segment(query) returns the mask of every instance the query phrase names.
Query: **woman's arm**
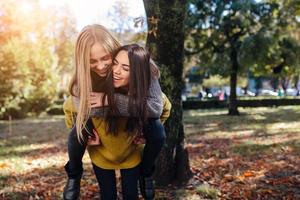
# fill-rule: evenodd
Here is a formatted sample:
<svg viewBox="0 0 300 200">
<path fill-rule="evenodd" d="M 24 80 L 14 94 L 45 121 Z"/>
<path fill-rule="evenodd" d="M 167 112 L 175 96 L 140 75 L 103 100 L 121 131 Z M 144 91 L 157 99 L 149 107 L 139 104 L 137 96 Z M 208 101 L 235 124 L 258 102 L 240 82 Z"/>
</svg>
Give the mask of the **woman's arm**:
<svg viewBox="0 0 300 200">
<path fill-rule="evenodd" d="M 151 78 L 151 83 L 149 88 L 149 92 L 147 98 L 147 107 L 148 117 L 153 118 L 158 118 L 161 116 L 163 108 L 162 92 L 157 78 Z M 129 97 L 126 95 L 119 94 L 115 94 L 114 96 L 115 98 L 115 102 L 120 114 L 120 116 L 129 117 L 131 116 L 129 112 Z M 108 107 L 100 107 L 98 106 L 103 106 L 102 104 L 101 95 L 98 96 L 97 102 L 93 102 L 92 109 L 90 115 L 92 117 L 97 117 L 95 116 L 101 117 L 105 116 L 107 112 Z M 137 116 L 137 109 L 136 111 L 134 107 L 133 114 L 132 118 L 133 117 Z"/>
</svg>

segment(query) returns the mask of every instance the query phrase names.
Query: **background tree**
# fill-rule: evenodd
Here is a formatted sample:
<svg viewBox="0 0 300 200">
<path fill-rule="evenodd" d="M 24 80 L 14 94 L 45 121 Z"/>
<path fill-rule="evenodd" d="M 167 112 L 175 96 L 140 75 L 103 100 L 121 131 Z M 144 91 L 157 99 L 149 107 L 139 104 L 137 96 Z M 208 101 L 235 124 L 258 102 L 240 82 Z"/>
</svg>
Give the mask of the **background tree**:
<svg viewBox="0 0 300 200">
<path fill-rule="evenodd" d="M 52 17 L 49 23 L 48 27 L 51 33 L 51 36 L 55 50 L 54 50 L 57 57 L 57 69 L 59 73 L 70 72 L 74 67 L 73 63 L 75 42 L 77 31 L 75 25 L 76 25 L 76 21 L 70 10 L 66 5 L 64 7 L 53 9 L 50 12 L 51 15 L 56 17 Z"/>
<path fill-rule="evenodd" d="M 45 111 L 56 97 L 60 81 L 61 72 L 66 68 L 70 69 L 70 65 L 72 58 L 71 48 L 72 34 L 74 35 L 74 27 L 75 23 L 65 23 L 63 19 L 72 19 L 71 13 L 64 13 L 69 16 L 61 15 L 52 15 L 55 8 L 51 9 L 42 8 L 37 0 L 22 0 L 17 2 L 9 0 L 5 2 L 1 1 L 0 14 L 0 18 L 1 34 L 0 39 L 1 43 L 0 52 L 0 67 L 1 71 L 0 82 L 4 84 L 0 89 L 2 91 L 0 104 L 1 104 L 0 118 L 4 118 L 8 115 L 15 117 L 23 117 L 28 113 L 39 113 Z M 57 39 L 60 39 L 58 43 Z"/>
<path fill-rule="evenodd" d="M 131 16 L 129 16 L 129 8 L 128 3 L 122 0 L 117 0 L 109 11 L 107 17 L 112 21 L 112 25 L 113 27 L 111 30 L 118 38 L 123 44 L 133 43 L 137 43 L 143 45 L 145 45 L 145 43 L 147 35 L 147 30 L 146 23 L 144 23 L 144 19 L 143 17 L 139 17 L 135 18 Z"/>
<path fill-rule="evenodd" d="M 132 18 L 130 16 L 129 18 L 128 12 L 129 8 L 127 3 L 125 1 L 117 0 L 114 4 L 111 10 L 109 11 L 108 16 L 112 21 L 114 26 L 113 30 L 117 35 L 117 37 L 121 39 L 123 38 L 125 33 L 129 32 L 132 28 L 131 23 L 129 22 L 133 22 Z"/>
<path fill-rule="evenodd" d="M 162 89 L 170 99 L 172 103 L 172 108 L 171 115 L 165 126 L 167 135 L 167 140 L 165 148 L 163 149 L 158 163 L 157 162 L 156 177 L 157 183 L 161 185 L 165 185 L 175 180 L 180 183 L 187 180 L 190 175 L 189 163 L 187 150 L 184 147 L 184 131 L 182 121 L 182 112 L 181 91 L 183 87 L 183 82 L 182 78 L 184 54 L 184 24 L 187 8 L 187 4 L 185 0 L 174 0 L 170 1 L 158 0 L 144 0 L 144 3 L 148 20 L 148 31 L 147 46 L 150 50 L 151 54 L 159 66 L 162 73 L 161 77 Z"/>
<path fill-rule="evenodd" d="M 54 53 L 56 57 L 54 70 L 59 74 L 60 80 L 57 86 L 58 94 L 59 98 L 61 98 L 67 94 L 67 87 L 70 80 L 70 76 L 73 72 L 74 66 L 74 56 L 75 42 L 77 33 L 76 26 L 76 21 L 70 10 L 67 6 L 55 8 L 49 11 L 51 16 L 55 16 L 49 20 L 48 25 L 49 35 L 52 41 L 51 45 L 54 49 Z"/>
<path fill-rule="evenodd" d="M 288 16 L 282 17 L 278 14 L 281 9 L 277 1 L 267 2 L 257 2 L 253 0 L 234 1 L 230 0 L 227 1 L 213 0 L 204 1 L 200 0 L 191 0 L 189 5 L 188 18 L 186 25 L 188 30 L 187 34 L 186 51 L 188 55 L 198 55 L 200 61 L 207 69 L 212 74 L 219 74 L 225 77 L 230 76 L 230 88 L 229 111 L 230 116 L 239 114 L 237 107 L 236 87 L 238 75 L 243 76 L 252 68 L 251 70 L 255 71 L 255 68 L 266 62 L 274 59 L 278 62 L 281 58 L 274 51 L 274 45 L 278 44 L 277 39 L 279 33 L 276 29 L 276 26 L 280 26 L 282 30 L 286 30 L 286 22 L 291 19 Z M 258 44 L 259 48 L 251 46 L 251 38 L 257 38 L 261 39 Z M 246 51 L 251 51 L 250 55 L 256 59 L 245 59 Z M 259 62 L 255 56 L 259 56 L 260 60 Z M 279 24 L 278 19 L 283 19 Z M 279 45 L 276 49 L 281 48 Z"/>
<path fill-rule="evenodd" d="M 299 21 L 296 16 L 300 13 L 300 6 L 294 1 L 283 0 L 285 1 L 266 1 L 263 5 L 265 6 L 272 5 L 274 9 L 273 13 L 268 20 L 261 20 L 261 25 L 262 27 L 257 33 L 246 38 L 242 46 L 242 50 L 240 56 L 241 63 L 251 70 L 252 73 L 258 76 L 269 76 L 274 84 L 274 91 L 280 85 L 286 95 L 286 90 L 293 78 L 299 76 L 300 64 L 300 60 L 299 56 L 300 50 L 300 42 L 295 35 L 299 26 Z"/>
</svg>

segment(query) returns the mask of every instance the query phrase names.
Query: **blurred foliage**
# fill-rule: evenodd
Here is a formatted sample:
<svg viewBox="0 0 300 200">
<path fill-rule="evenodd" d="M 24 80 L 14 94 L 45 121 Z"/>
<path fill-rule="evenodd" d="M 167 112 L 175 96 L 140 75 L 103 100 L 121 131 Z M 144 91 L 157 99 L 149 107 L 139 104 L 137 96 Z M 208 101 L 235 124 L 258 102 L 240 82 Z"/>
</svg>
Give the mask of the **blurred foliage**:
<svg viewBox="0 0 300 200">
<path fill-rule="evenodd" d="M 230 83 L 229 77 L 227 77 L 225 78 L 219 75 L 213 75 L 208 78 L 209 79 L 204 79 L 202 84 L 203 86 L 208 88 L 215 87 L 221 87 L 228 86 Z M 247 83 L 247 78 L 243 77 L 239 77 L 238 82 L 237 80 L 237 85 L 241 87 L 246 87 Z"/>
<path fill-rule="evenodd" d="M 195 56 L 199 57 L 198 62 L 207 68 L 211 73 L 226 76 L 230 76 L 231 62 L 230 53 L 232 49 L 238 50 L 239 71 L 242 72 L 254 71 L 258 74 L 272 73 L 273 69 L 283 62 L 285 67 L 282 72 L 289 73 L 294 73 L 297 66 L 299 66 L 299 60 L 296 56 L 299 52 L 300 42 L 290 37 L 299 26 L 299 21 L 297 21 L 297 15 L 300 11 L 299 4 L 296 0 L 272 1 L 263 1 L 259 3 L 252 0 L 236 1 L 226 1 L 212 0 L 208 1 L 196 0 L 190 0 L 190 6 L 188 12 L 188 18 L 186 21 L 187 34 L 186 45 L 186 53 L 188 57 Z"/>
<path fill-rule="evenodd" d="M 75 22 L 71 14 L 67 8 L 42 8 L 37 0 L 23 0 L 19 1 L 8 0 L 0 2 L 0 34 L 0 70 L 1 68 L 0 80 L 1 84 L 0 89 L 1 94 L 0 105 L 0 118 L 5 118 L 10 114 L 13 118 L 24 117 L 29 113 L 38 114 L 46 109 L 56 97 L 57 92 L 60 86 L 61 73 L 68 72 L 72 67 L 73 49 L 75 32 Z"/>
<path fill-rule="evenodd" d="M 298 37 L 300 32 L 300 23 L 299 19 L 300 15 L 300 5 L 298 0 L 285 0 L 281 1 L 271 0 L 269 1 L 265 1 L 265 6 L 269 5 L 273 5 L 274 9 L 272 16 L 270 16 L 268 20 L 261 20 L 261 27 L 256 34 L 253 34 L 246 38 L 241 48 L 240 60 L 242 65 L 249 69 L 256 76 L 260 76 L 270 74 L 275 77 L 299 76 L 300 72 L 300 58 L 297 56 L 300 52 L 300 38 Z"/>
<path fill-rule="evenodd" d="M 207 88 L 217 87 L 221 87 L 224 86 L 229 85 L 229 78 L 224 78 L 219 75 L 212 75 L 214 76 L 210 76 L 208 79 L 204 79 L 203 82 L 203 86 Z"/>
<path fill-rule="evenodd" d="M 283 76 L 294 74 L 299 71 L 299 58 L 297 58 L 300 46 L 298 41 L 291 37 L 291 32 L 299 27 L 299 0 L 285 0 L 281 1 L 277 0 L 263 1 L 258 2 L 253 0 L 234 1 L 232 0 L 223 1 L 219 0 L 190 0 L 186 24 L 186 53 L 187 57 L 196 56 L 200 65 L 205 67 L 210 74 L 218 74 L 224 77 L 231 76 L 231 89 L 236 87 L 236 82 L 237 76 L 244 76 L 250 71 L 257 75 L 269 73 L 280 74 Z M 230 100 L 233 113 L 238 113 L 237 108 L 234 104 L 236 97 L 235 90 L 233 89 Z"/>
</svg>

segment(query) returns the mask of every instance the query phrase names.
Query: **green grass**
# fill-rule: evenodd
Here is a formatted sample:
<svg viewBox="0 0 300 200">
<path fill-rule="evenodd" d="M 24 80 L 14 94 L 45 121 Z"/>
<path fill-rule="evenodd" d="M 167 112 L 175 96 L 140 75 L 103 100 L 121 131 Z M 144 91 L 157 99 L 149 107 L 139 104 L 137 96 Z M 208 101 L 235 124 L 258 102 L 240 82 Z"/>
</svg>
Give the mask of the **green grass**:
<svg viewBox="0 0 300 200">
<path fill-rule="evenodd" d="M 206 199 L 210 199 L 217 200 L 218 198 L 219 193 L 220 195 L 220 191 L 217 189 L 205 184 L 203 184 L 199 186 L 196 189 L 197 193 L 206 198 Z"/>
<path fill-rule="evenodd" d="M 184 113 L 185 133 L 188 139 L 199 138 L 206 140 L 219 138 L 220 139 L 229 139 L 231 143 L 229 147 L 228 151 L 245 156 L 263 153 L 281 152 L 286 147 L 292 148 L 294 152 L 300 153 L 300 106 L 286 106 L 288 107 L 270 108 L 255 108 L 239 109 L 241 114 L 238 116 L 227 116 L 227 109 L 199 110 L 185 111 Z"/>
<path fill-rule="evenodd" d="M 232 147 L 231 151 L 238 154 L 246 156 L 247 155 L 251 155 L 258 154 L 263 152 L 266 153 L 272 151 L 272 149 L 274 149 L 279 145 L 267 145 L 261 144 L 263 145 L 256 144 L 252 144 L 250 143 L 246 144 L 246 143 L 241 145 L 236 145 L 232 146 Z"/>
<path fill-rule="evenodd" d="M 240 116 L 227 116 L 227 109 L 209 110 L 193 110 L 184 112 L 183 120 L 186 125 L 185 128 L 185 132 L 187 136 L 195 134 L 204 136 L 205 137 L 222 137 L 226 138 L 239 137 L 250 137 L 259 139 L 262 138 L 266 139 L 266 143 L 272 137 L 276 139 L 276 135 L 280 137 L 285 134 L 293 135 L 293 139 L 299 138 L 300 118 L 300 106 L 286 106 L 288 107 L 270 108 L 240 108 Z M 273 143 L 270 140 L 268 144 Z"/>
<path fill-rule="evenodd" d="M 242 144 L 236 144 L 231 147 L 231 151 L 234 153 L 236 153 L 244 156 L 249 155 L 255 155 L 263 153 L 281 153 L 286 149 L 284 148 L 291 147 L 294 151 L 295 152 L 300 153 L 300 144 L 299 139 L 295 140 L 292 140 L 288 142 L 283 143 L 279 142 L 280 143 L 275 142 L 272 144 L 255 144 L 253 141 L 249 142 L 245 142 Z"/>
</svg>

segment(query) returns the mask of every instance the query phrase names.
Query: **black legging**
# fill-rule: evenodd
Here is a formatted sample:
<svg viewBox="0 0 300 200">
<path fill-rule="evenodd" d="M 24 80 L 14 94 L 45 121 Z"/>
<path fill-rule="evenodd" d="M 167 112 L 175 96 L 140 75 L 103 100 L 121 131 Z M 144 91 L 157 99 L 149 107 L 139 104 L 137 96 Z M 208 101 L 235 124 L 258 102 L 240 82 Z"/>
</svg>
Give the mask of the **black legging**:
<svg viewBox="0 0 300 200">
<path fill-rule="evenodd" d="M 144 129 L 144 135 L 146 142 L 143 153 L 143 156 L 141 166 L 141 170 L 144 175 L 148 176 L 152 174 L 154 169 L 155 159 L 156 159 L 164 144 L 165 140 L 165 133 L 164 128 L 159 119 L 149 119 L 148 122 L 149 122 Z M 82 141 L 82 144 L 78 142 L 76 131 L 76 127 L 74 126 L 71 131 L 68 140 L 68 150 L 69 160 L 65 167 L 67 173 L 70 178 L 75 177 L 82 174 L 83 170 L 82 165 L 82 158 L 84 154 L 86 147 L 86 141 Z M 93 129 L 93 124 L 91 118 L 87 122 L 87 128 L 90 133 Z M 83 135 L 87 136 L 87 131 L 83 130 Z"/>
<path fill-rule="evenodd" d="M 93 164 L 94 171 L 99 185 L 100 189 L 101 200 L 116 200 L 117 198 L 116 179 L 115 174 L 115 170 L 113 170 L 103 169 Z M 122 195 L 124 200 L 134 200 L 138 199 L 138 193 L 137 184 L 140 173 L 140 171 L 139 166 L 138 166 L 128 169 L 120 169 L 121 175 Z"/>
<path fill-rule="evenodd" d="M 83 133 L 84 140 L 81 140 L 81 144 L 78 140 L 76 128 L 76 126 L 74 125 L 69 135 L 68 140 L 68 152 L 69 160 L 65 166 L 65 169 L 67 173 L 70 178 L 74 178 L 82 174 L 83 170 L 82 164 L 82 160 L 87 144 L 88 133 L 93 133 L 93 129 L 94 127 L 91 119 L 89 118 L 86 124 L 86 127 L 88 131 L 87 133 L 86 129 L 82 130 L 82 135 Z"/>
</svg>

